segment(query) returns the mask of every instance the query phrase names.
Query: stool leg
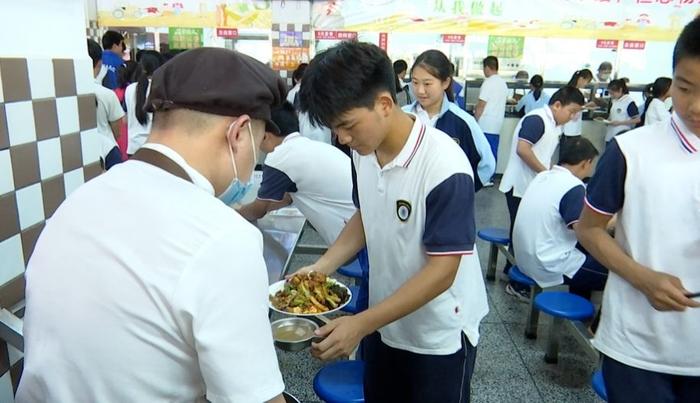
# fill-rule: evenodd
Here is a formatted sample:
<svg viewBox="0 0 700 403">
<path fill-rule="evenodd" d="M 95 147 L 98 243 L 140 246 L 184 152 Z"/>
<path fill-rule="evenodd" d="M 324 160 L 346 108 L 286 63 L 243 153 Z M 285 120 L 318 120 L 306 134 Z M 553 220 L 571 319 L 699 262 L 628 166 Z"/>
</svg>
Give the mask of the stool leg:
<svg viewBox="0 0 700 403">
<path fill-rule="evenodd" d="M 495 279 L 496 268 L 498 255 L 498 249 L 495 243 L 491 243 L 487 270 L 486 279 L 489 281 L 494 281 Z"/>
<path fill-rule="evenodd" d="M 561 330 L 563 323 L 563 319 L 558 317 L 554 317 L 550 330 L 547 345 L 547 350 L 544 359 L 546 363 L 551 364 L 556 364 L 558 361 L 558 355 L 559 339 Z"/>
<path fill-rule="evenodd" d="M 535 306 L 534 302 L 535 298 L 542 290 L 538 285 L 534 285 L 536 286 L 531 287 L 530 294 L 529 310 L 528 318 L 526 324 L 525 334 L 526 338 L 531 339 L 537 339 L 537 331 L 539 315 L 539 310 Z"/>
</svg>

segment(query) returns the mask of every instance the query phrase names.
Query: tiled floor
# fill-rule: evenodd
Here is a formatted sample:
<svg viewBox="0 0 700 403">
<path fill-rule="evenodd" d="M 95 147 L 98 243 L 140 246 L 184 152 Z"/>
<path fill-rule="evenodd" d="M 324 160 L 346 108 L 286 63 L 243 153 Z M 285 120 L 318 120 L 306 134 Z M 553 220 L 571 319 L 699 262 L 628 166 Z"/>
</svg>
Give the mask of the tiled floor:
<svg viewBox="0 0 700 403">
<path fill-rule="evenodd" d="M 582 402 L 589 403 L 600 402 L 590 387 L 590 377 L 596 366 L 596 361 L 587 356 L 573 338 L 567 335 L 561 340 L 559 363 L 555 365 L 546 364 L 543 360 L 547 328 L 549 321 L 545 314 L 540 317 L 539 339 L 527 340 L 523 334 L 528 305 L 519 302 L 504 292 L 504 283 L 498 279 L 496 283 L 487 283 L 490 312 L 481 325 L 482 336 L 478 348 L 476 368 L 472 381 L 472 402 L 538 402 L 557 403 Z M 311 357 L 307 350 L 296 353 L 287 353 L 278 350 L 282 372 L 289 392 L 305 402 L 318 402 L 311 385 L 313 377 L 323 364 Z M 504 196 L 495 188 L 487 188 L 477 194 L 477 228 L 492 226 L 508 227 L 508 219 Z M 316 257 L 308 255 L 293 256 L 290 269 L 294 270 L 314 261 Z M 479 240 L 477 245 L 483 269 L 488 259 L 488 245 Z M 321 244 L 321 239 L 310 229 L 302 238 L 303 244 Z M 499 261 L 499 271 L 504 263 Z"/>
</svg>

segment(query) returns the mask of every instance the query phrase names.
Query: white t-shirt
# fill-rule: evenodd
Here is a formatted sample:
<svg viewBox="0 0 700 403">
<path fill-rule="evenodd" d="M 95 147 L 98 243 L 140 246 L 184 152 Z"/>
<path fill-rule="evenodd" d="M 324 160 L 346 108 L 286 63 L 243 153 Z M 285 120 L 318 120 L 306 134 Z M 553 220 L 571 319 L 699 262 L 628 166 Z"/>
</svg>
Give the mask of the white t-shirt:
<svg viewBox="0 0 700 403">
<path fill-rule="evenodd" d="M 294 87 L 288 91 L 286 99 L 290 104 L 294 104 L 294 99 L 298 93 L 300 89 L 300 83 L 297 83 Z"/>
<path fill-rule="evenodd" d="M 263 256 L 262 234 L 238 214 L 213 196 L 213 186 L 169 147 L 146 144 L 180 164 L 195 182 L 190 183 L 142 161 L 128 160 L 82 186 L 67 198 L 44 228 L 27 269 L 24 370 L 16 402 L 204 402 L 205 397 L 212 402 L 261 402 L 271 399 L 284 389 L 274 348 L 268 316 L 268 277 Z"/>
<path fill-rule="evenodd" d="M 309 221 L 328 245 L 332 245 L 347 222 L 357 210 L 352 201 L 352 183 L 350 158 L 334 146 L 306 138 L 297 133 L 292 133 L 285 137 L 282 143 L 275 148 L 273 152 L 267 155 L 263 169 L 263 177 L 257 198 L 264 200 L 279 201 L 283 199 L 285 193 L 289 193 L 295 205 Z"/>
<path fill-rule="evenodd" d="M 101 138 L 102 148 L 102 157 L 105 158 L 110 151 L 117 145 L 110 123 L 121 119 L 125 114 L 117 96 L 113 91 L 103 86 L 100 83 L 94 82 L 94 92 L 96 97 L 97 107 L 96 116 L 97 126 L 97 130 Z"/>
<path fill-rule="evenodd" d="M 147 113 L 148 120 L 145 125 L 141 124 L 136 117 L 136 93 L 137 83 L 132 83 L 125 89 L 125 101 L 127 110 L 128 130 L 128 144 L 127 153 L 132 156 L 146 141 L 151 130 L 152 120 L 152 113 Z M 147 98 L 150 91 L 150 85 L 151 81 L 149 78 L 146 94 Z"/>
<path fill-rule="evenodd" d="M 515 221 L 513 235 L 513 244 L 518 267 L 527 275 L 534 279 L 540 287 L 549 287 L 562 284 L 564 274 L 571 279 L 585 262 L 586 256 L 576 248 L 577 239 L 572 226 L 578 221 L 583 207 L 585 192 L 584 184 L 567 169 L 556 164 L 552 169 L 538 174 L 531 182 L 522 198 Z"/>
<path fill-rule="evenodd" d="M 639 116 L 640 114 L 636 104 L 629 94 L 624 94 L 621 98 L 612 101 L 609 117 L 609 121 L 625 121 Z M 608 142 L 618 134 L 627 130 L 632 130 L 634 126 L 628 125 L 621 125 L 615 126 L 607 125 L 605 141 Z"/>
<path fill-rule="evenodd" d="M 645 125 L 651 125 L 659 122 L 668 120 L 670 118 L 671 114 L 666 107 L 663 101 L 655 97 L 650 103 L 645 115 Z"/>
<path fill-rule="evenodd" d="M 493 134 L 500 134 L 501 129 L 505 118 L 505 108 L 509 92 L 505 79 L 496 74 L 485 79 L 481 86 L 478 99 L 486 102 L 484 110 L 478 122 L 484 133 Z"/>
<path fill-rule="evenodd" d="M 317 126 L 312 123 L 309 117 L 308 113 L 302 112 L 298 113 L 299 123 L 299 127 L 301 135 L 310 139 L 328 144 L 331 144 L 331 133 L 330 129 L 324 126 Z"/>
<path fill-rule="evenodd" d="M 641 265 L 678 277 L 689 292 L 700 292 L 700 230 L 700 176 L 696 174 L 700 169 L 700 138 L 686 127 L 676 114 L 671 119 L 615 136 L 598 162 L 595 175 L 588 184 L 586 202 L 591 208 L 605 215 L 618 214 L 615 236 L 615 240 L 625 252 Z M 682 312 L 660 312 L 653 308 L 643 293 L 610 270 L 604 294 L 601 320 L 593 342 L 594 346 L 604 354 L 626 365 L 650 371 L 686 376 L 700 376 L 700 349 L 697 344 L 700 333 L 700 308 L 689 308 Z"/>
<path fill-rule="evenodd" d="M 391 347 L 421 354 L 444 355 L 455 353 L 461 348 L 461 333 L 465 333 L 472 345 L 477 346 L 479 335 L 479 323 L 488 311 L 487 297 L 475 245 L 475 232 L 473 172 L 465 154 L 448 135 L 424 124 L 414 115 L 415 123 L 406 143 L 394 160 L 380 168 L 374 152 L 364 157 L 353 151 L 353 164 L 356 174 L 353 198 L 361 212 L 371 270 L 369 277 L 369 305 L 374 306 L 393 294 L 409 279 L 422 270 L 430 255 L 460 255 L 461 259 L 456 277 L 450 288 L 414 312 L 379 329 L 383 343 Z"/>
</svg>

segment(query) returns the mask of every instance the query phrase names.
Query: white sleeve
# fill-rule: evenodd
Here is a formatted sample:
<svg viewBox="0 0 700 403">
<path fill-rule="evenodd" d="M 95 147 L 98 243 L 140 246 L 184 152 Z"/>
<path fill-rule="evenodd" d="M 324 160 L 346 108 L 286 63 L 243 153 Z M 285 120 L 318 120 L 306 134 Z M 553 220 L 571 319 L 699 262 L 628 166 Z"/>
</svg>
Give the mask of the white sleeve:
<svg viewBox="0 0 700 403">
<path fill-rule="evenodd" d="M 479 100 L 483 100 L 485 102 L 489 102 L 491 99 L 493 95 L 493 84 L 492 86 L 493 81 L 491 80 L 485 79 L 480 88 L 479 96 Z"/>
<path fill-rule="evenodd" d="M 107 115 L 109 122 L 113 122 L 118 120 L 123 117 L 125 114 L 117 96 L 113 91 L 109 91 L 109 95 L 107 99 Z"/>
<path fill-rule="evenodd" d="M 275 351 L 268 314 L 268 277 L 263 255 L 262 235 L 253 229 L 237 228 L 236 232 L 228 231 L 210 242 L 199 251 L 192 264 L 182 275 L 174 297 L 176 316 L 184 334 L 191 335 L 197 355 L 202 377 L 206 386 L 206 397 L 211 403 L 226 402 L 264 402 L 282 393 L 284 386 Z"/>
</svg>

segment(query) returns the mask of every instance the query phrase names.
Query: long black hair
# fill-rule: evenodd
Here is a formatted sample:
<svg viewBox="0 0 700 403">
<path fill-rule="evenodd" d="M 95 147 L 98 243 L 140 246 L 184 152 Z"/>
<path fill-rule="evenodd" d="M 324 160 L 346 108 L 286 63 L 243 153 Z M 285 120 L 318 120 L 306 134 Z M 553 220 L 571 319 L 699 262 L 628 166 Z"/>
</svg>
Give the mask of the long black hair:
<svg viewBox="0 0 700 403">
<path fill-rule="evenodd" d="M 543 84 L 543 78 L 541 75 L 535 74 L 530 80 L 530 84 L 533 88 L 533 96 L 536 102 L 540 97 L 542 92 Z"/>
<path fill-rule="evenodd" d="M 431 49 L 421 53 L 416 59 L 411 69 L 411 76 L 415 67 L 420 67 L 424 69 L 433 76 L 443 81 L 449 80 L 449 84 L 445 90 L 447 97 L 450 102 L 454 102 L 455 99 L 452 87 L 453 73 L 453 69 L 452 64 L 444 53 L 438 50 Z"/>
<path fill-rule="evenodd" d="M 573 87 L 577 88 L 577 85 L 579 78 L 583 78 L 589 81 L 593 79 L 593 75 L 591 71 L 588 69 L 582 69 L 574 72 L 574 73 L 569 81 L 567 85 Z"/>
<path fill-rule="evenodd" d="M 143 125 L 147 125 L 149 118 L 144 108 L 146 101 L 146 97 L 149 85 L 149 79 L 156 69 L 160 67 L 162 63 L 162 59 L 159 54 L 149 52 L 142 55 L 139 63 L 141 67 L 135 91 L 136 95 L 135 115 L 137 120 Z"/>
<path fill-rule="evenodd" d="M 672 79 L 667 77 L 658 77 L 651 86 L 650 96 L 647 97 L 645 101 L 645 105 L 643 114 L 641 116 L 641 125 L 644 125 L 645 121 L 646 114 L 651 103 L 653 99 L 662 97 L 667 94 L 670 89 L 672 83 Z"/>
</svg>

